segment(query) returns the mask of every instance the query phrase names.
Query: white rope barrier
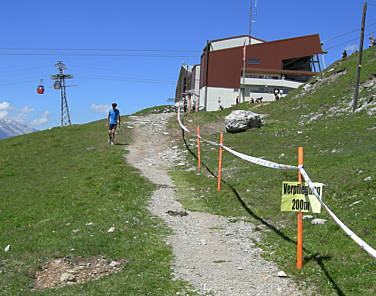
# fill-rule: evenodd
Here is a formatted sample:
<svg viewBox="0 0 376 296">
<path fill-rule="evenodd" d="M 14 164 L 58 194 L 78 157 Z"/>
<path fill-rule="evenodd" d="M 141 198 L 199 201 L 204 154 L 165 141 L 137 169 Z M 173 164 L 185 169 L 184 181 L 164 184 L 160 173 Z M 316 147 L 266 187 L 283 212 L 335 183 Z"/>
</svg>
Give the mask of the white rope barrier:
<svg viewBox="0 0 376 296">
<path fill-rule="evenodd" d="M 328 213 L 333 219 L 348 236 L 356 242 L 359 246 L 365 250 L 372 256 L 376 259 L 376 250 L 374 249 L 365 242 L 346 226 L 328 207 L 322 200 L 320 196 L 313 185 L 313 184 L 303 167 L 302 166 L 299 170 L 301 174 L 311 189 L 315 196 L 325 209 Z"/>
<path fill-rule="evenodd" d="M 307 173 L 302 166 L 294 166 L 290 165 L 280 164 L 262 159 L 243 154 L 227 147 L 225 145 L 221 145 L 225 150 L 240 158 L 244 160 L 261 166 L 278 169 L 290 169 L 299 170 L 299 171 L 308 185 L 311 189 L 315 196 L 327 212 L 346 234 L 357 243 L 360 247 L 366 251 L 372 256 L 376 259 L 376 250 L 371 247 L 346 226 L 329 208 L 322 200 L 320 197 Z M 191 131 L 183 125 L 180 119 L 180 107 L 178 107 L 178 120 L 179 124 L 183 130 L 194 135 L 199 137 L 203 141 L 213 145 L 220 146 L 220 144 L 204 139 Z"/>
</svg>

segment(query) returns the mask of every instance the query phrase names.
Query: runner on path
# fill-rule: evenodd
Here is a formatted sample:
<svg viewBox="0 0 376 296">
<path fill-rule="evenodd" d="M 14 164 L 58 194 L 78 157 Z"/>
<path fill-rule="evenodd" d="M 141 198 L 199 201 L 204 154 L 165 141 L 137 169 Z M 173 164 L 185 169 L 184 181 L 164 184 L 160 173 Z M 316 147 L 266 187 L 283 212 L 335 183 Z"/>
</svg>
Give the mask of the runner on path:
<svg viewBox="0 0 376 296">
<path fill-rule="evenodd" d="M 109 112 L 106 125 L 109 129 L 108 128 L 109 142 L 110 145 L 114 145 L 115 139 L 115 134 L 117 126 L 120 128 L 120 123 L 121 121 L 120 117 L 120 113 L 118 109 L 116 109 L 117 105 L 117 103 L 112 103 L 112 108 Z"/>
</svg>

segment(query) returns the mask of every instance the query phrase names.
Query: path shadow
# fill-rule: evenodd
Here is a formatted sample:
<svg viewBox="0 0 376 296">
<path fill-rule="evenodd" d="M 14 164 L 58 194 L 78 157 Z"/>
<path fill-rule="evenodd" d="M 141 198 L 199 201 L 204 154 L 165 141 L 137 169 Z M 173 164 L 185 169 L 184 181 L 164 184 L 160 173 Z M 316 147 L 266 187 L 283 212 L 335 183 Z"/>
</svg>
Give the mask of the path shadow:
<svg viewBox="0 0 376 296">
<path fill-rule="evenodd" d="M 221 179 L 222 183 L 229 187 L 245 211 L 253 218 L 258 221 L 269 229 L 275 233 L 281 238 L 286 241 L 295 245 L 298 244 L 296 240 L 292 239 L 277 228 L 266 221 L 261 217 L 254 213 L 247 205 L 235 188 L 225 180 Z M 323 261 L 329 261 L 331 257 L 329 256 L 322 256 L 318 253 L 314 254 L 310 251 L 303 247 L 303 250 L 307 253 L 311 255 L 304 257 L 303 261 L 303 265 L 309 261 L 314 260 L 320 267 L 323 271 L 328 280 L 336 291 L 338 296 L 346 296 L 330 275 L 323 263 Z M 190 154 L 198 161 L 198 156 L 192 151 L 187 142 L 184 131 L 182 128 L 182 137 L 185 145 Z M 213 177 L 218 178 L 218 177 L 205 163 L 201 161 L 201 164 Z"/>
<path fill-rule="evenodd" d="M 243 200 L 235 188 L 230 184 L 224 180 L 222 178 L 221 182 L 230 188 L 241 205 L 246 212 L 252 217 L 268 228 L 273 231 L 279 236 L 288 242 L 296 244 L 296 240 L 294 240 L 290 238 L 274 226 L 269 223 L 254 213 L 247 205 Z M 185 145 L 187 149 L 194 158 L 198 159 L 197 155 L 192 151 L 187 142 L 185 136 L 184 130 L 182 130 L 183 140 Z M 218 177 L 205 163 L 201 161 L 201 164 L 213 177 L 218 178 Z"/>
<path fill-rule="evenodd" d="M 338 296 L 346 296 L 338 286 L 325 267 L 323 262 L 326 261 L 328 261 L 332 258 L 329 256 L 321 256 L 317 253 L 303 258 L 303 264 L 307 263 L 312 260 L 314 260 L 320 267 L 323 271 L 328 280 L 336 291 Z"/>
</svg>

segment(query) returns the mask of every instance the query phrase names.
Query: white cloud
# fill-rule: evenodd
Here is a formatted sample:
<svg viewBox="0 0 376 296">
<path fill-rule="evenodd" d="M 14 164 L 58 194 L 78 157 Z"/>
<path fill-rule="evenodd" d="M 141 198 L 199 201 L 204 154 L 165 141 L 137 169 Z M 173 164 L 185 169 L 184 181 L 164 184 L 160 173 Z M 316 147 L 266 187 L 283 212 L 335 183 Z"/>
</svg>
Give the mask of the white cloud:
<svg viewBox="0 0 376 296">
<path fill-rule="evenodd" d="M 20 123 L 28 125 L 35 127 L 43 124 L 47 122 L 48 122 L 48 118 L 50 113 L 48 111 L 44 111 L 42 115 L 38 118 L 37 118 L 29 113 L 31 113 L 35 111 L 36 110 L 32 107 L 27 106 L 27 105 L 22 108 L 18 108 L 11 106 L 11 104 L 5 101 L 1 102 L 0 103 L 0 119 L 7 119 Z M 28 117 L 34 117 L 30 124 L 31 119 Z"/>
<path fill-rule="evenodd" d="M 41 116 L 40 118 L 35 119 L 31 122 L 31 126 L 35 127 L 38 126 L 39 126 L 48 122 L 48 119 L 50 112 L 46 110 Z"/>
<path fill-rule="evenodd" d="M 34 108 L 31 108 L 27 106 L 26 106 L 22 108 L 21 111 L 22 113 L 26 114 L 34 111 Z"/>
<path fill-rule="evenodd" d="M 4 119 L 8 114 L 8 112 L 6 111 L 0 111 L 0 119 Z"/>
<path fill-rule="evenodd" d="M 27 106 L 24 107 L 20 109 L 16 108 L 12 108 L 12 109 L 14 112 L 13 118 L 10 118 L 13 120 L 17 122 L 19 122 L 25 124 L 28 118 L 28 113 L 30 113 L 34 111 L 34 108 L 31 108 Z"/>
<path fill-rule="evenodd" d="M 106 114 L 109 110 L 112 107 L 108 105 L 103 105 L 99 104 L 99 105 L 92 104 L 90 107 L 93 111 L 98 113 L 102 113 Z"/>
<path fill-rule="evenodd" d="M 4 101 L 5 102 L 0 103 L 0 110 L 9 110 L 11 108 L 9 103 Z"/>
</svg>

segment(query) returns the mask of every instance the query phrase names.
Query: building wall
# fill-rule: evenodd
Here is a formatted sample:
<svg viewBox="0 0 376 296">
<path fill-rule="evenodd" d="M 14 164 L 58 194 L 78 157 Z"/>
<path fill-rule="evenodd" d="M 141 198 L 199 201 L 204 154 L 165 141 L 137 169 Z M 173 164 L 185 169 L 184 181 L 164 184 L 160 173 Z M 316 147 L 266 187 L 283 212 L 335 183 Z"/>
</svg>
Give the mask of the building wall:
<svg viewBox="0 0 376 296">
<path fill-rule="evenodd" d="M 282 69 L 282 60 L 299 57 L 311 56 L 322 52 L 319 36 L 317 35 L 311 35 L 256 44 L 248 46 L 246 46 L 246 68 L 259 69 Z M 211 87 L 238 88 L 243 66 L 243 46 L 237 47 L 218 50 L 209 52 L 208 73 L 208 81 L 206 81 L 206 51 L 201 55 L 201 87 L 207 85 Z M 250 59 L 258 60 L 258 64 L 249 64 L 248 61 Z"/>
<path fill-rule="evenodd" d="M 192 73 L 190 67 L 185 65 L 186 66 L 181 66 L 181 67 L 177 84 L 175 92 L 175 101 L 183 96 L 183 93 L 187 92 L 190 89 Z"/>
<path fill-rule="evenodd" d="M 194 83 L 194 94 L 193 99 L 198 101 L 197 102 L 199 107 L 201 105 L 200 98 L 200 65 L 196 65 L 195 69 L 194 70 L 195 79 L 191 81 L 195 82 Z"/>
<path fill-rule="evenodd" d="M 249 102 L 251 98 L 255 99 L 262 98 L 262 102 L 269 101 L 275 101 L 274 91 L 277 89 L 283 93 L 278 94 L 282 98 L 290 92 L 302 84 L 297 82 L 294 86 L 288 84 L 284 85 L 270 85 L 266 87 L 265 85 L 259 85 L 245 86 L 245 88 L 241 88 L 239 93 L 239 88 L 229 88 L 209 87 L 207 92 L 208 98 L 207 104 L 206 111 L 215 111 L 219 110 L 219 104 L 218 100 L 221 99 L 221 104 L 224 108 L 228 108 L 236 104 L 236 97 L 239 96 L 239 102 Z M 205 91 L 206 87 L 202 87 L 200 91 L 200 109 L 203 109 L 205 106 Z M 278 80 L 282 82 L 284 80 Z"/>
<path fill-rule="evenodd" d="M 237 88 L 226 88 L 208 87 L 208 91 L 207 92 L 209 100 L 207 102 L 206 111 L 215 111 L 219 110 L 219 104 L 218 100 L 220 99 L 221 101 L 221 105 L 225 108 L 226 108 L 230 107 L 236 103 L 236 98 L 239 94 L 239 89 Z M 202 87 L 200 91 L 200 107 L 204 107 L 205 97 L 205 91 L 206 87 Z"/>
<path fill-rule="evenodd" d="M 195 65 L 192 70 L 191 85 L 191 89 L 194 93 L 199 94 L 200 84 L 200 65 Z"/>
</svg>

